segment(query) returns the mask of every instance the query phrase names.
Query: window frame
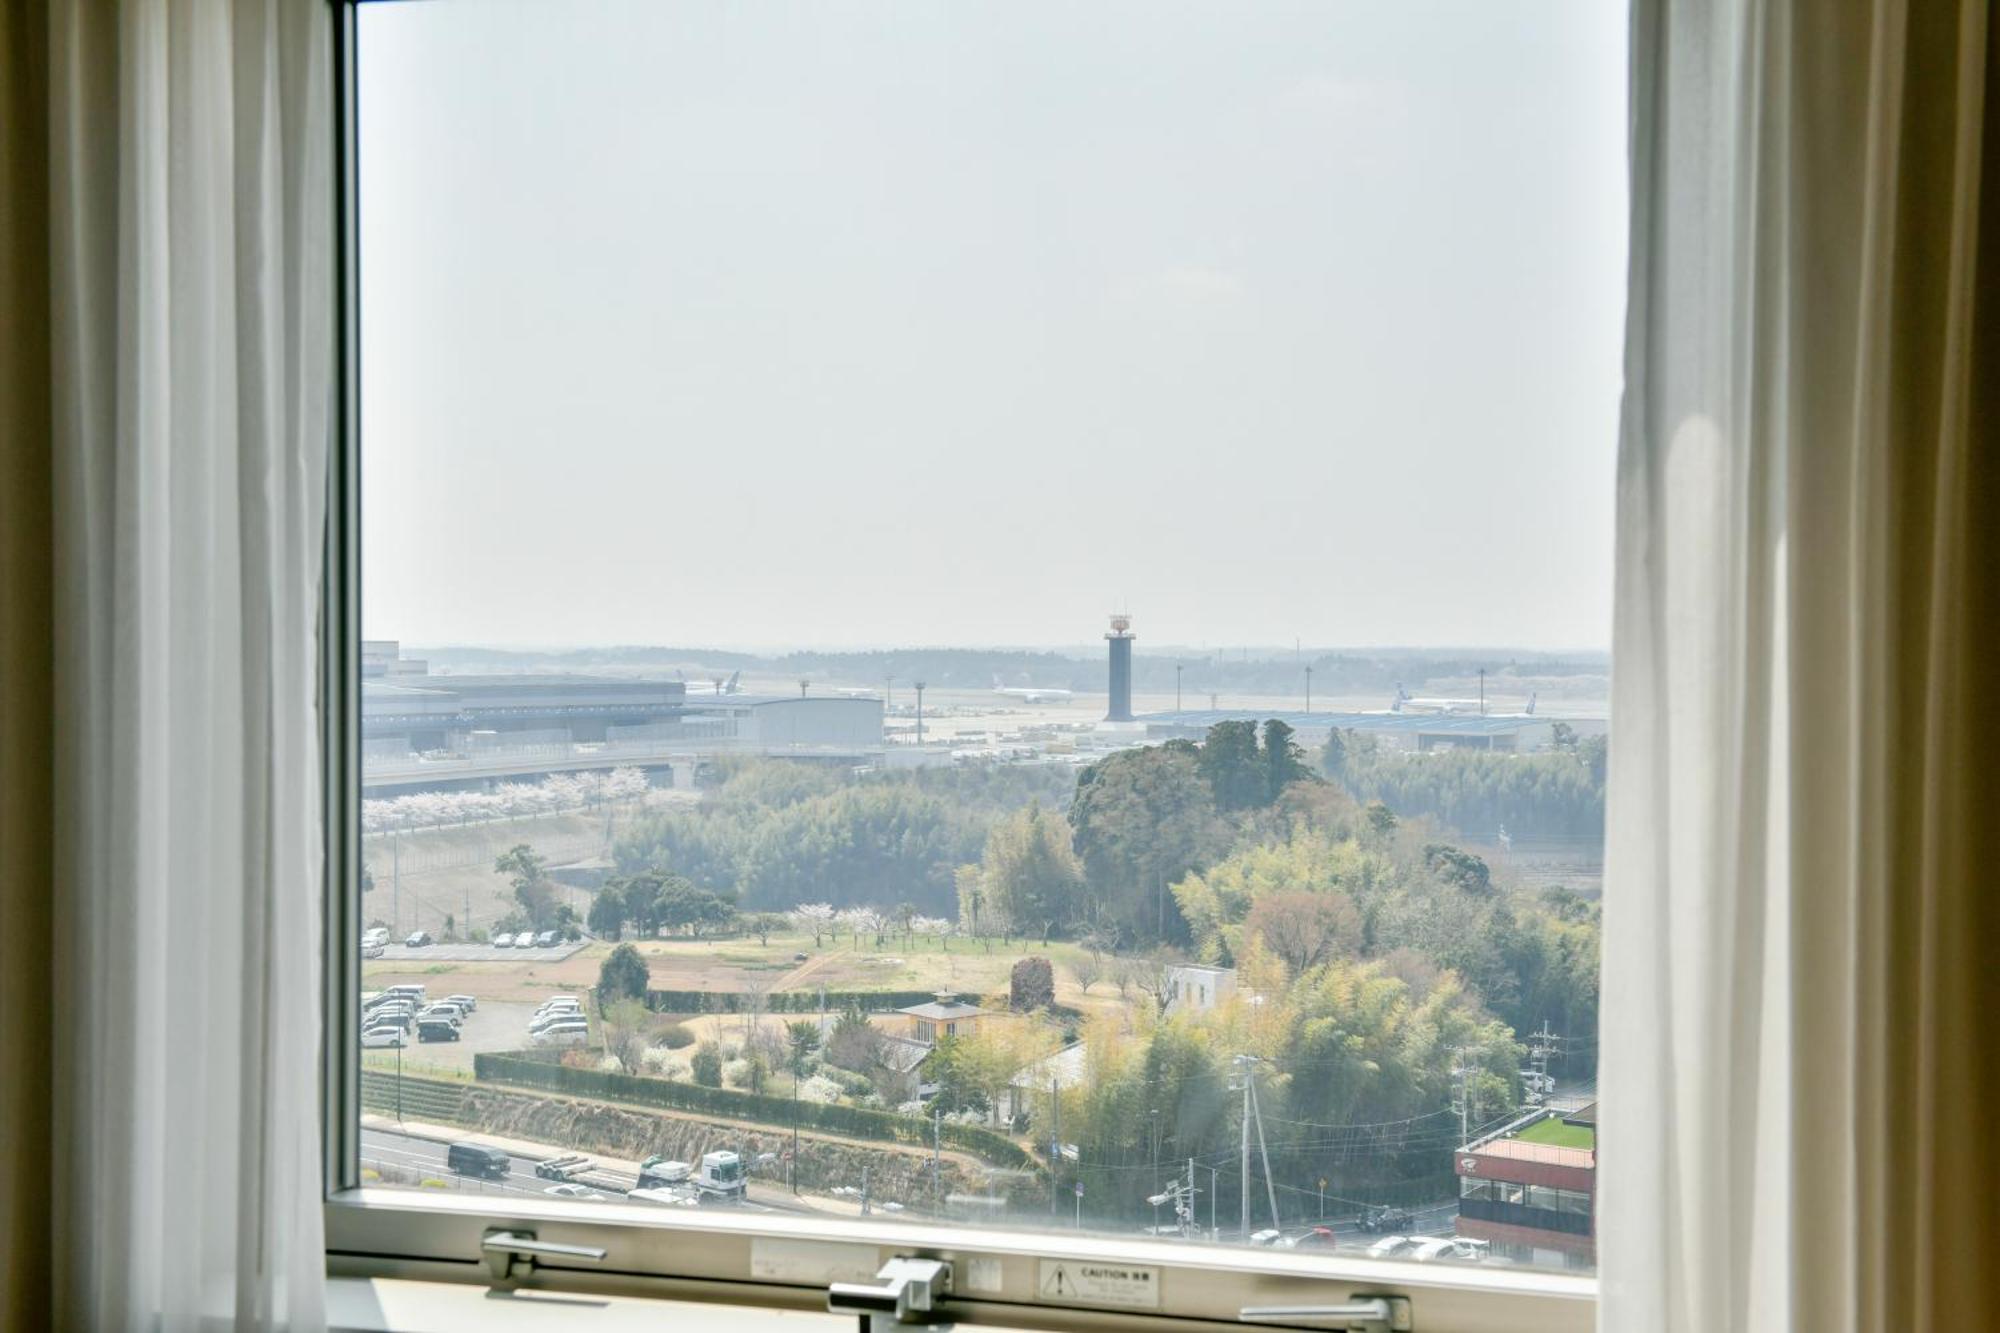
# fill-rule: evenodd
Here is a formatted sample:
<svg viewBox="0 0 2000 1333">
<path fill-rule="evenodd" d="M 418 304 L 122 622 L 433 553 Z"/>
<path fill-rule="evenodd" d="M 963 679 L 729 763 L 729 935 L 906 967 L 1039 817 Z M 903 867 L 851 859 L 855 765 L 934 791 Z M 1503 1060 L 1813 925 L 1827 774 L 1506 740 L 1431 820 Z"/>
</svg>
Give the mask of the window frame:
<svg viewBox="0 0 2000 1333">
<path fill-rule="evenodd" d="M 1460 1267 L 1070 1232 L 991 1229 L 813 1216 L 698 1213 L 518 1196 L 450 1195 L 363 1186 L 359 1175 L 361 990 L 360 815 L 360 345 L 357 37 L 360 0 L 327 0 L 332 22 L 336 244 L 335 428 L 329 446 L 320 671 L 324 843 L 322 1128 L 325 1241 L 330 1276 L 416 1277 L 487 1284 L 479 1242 L 492 1227 L 532 1227 L 542 1240 L 604 1247 L 603 1264 L 541 1264 L 527 1286 L 824 1311 L 826 1283 L 816 1277 L 770 1277 L 772 1254 L 821 1253 L 871 1269 L 901 1254 L 950 1259 L 960 1275 L 979 1260 L 998 1285 L 946 1298 L 945 1319 L 1053 1329 L 1176 1328 L 1235 1322 L 1245 1305 L 1331 1304 L 1363 1292 L 1408 1297 L 1415 1328 L 1498 1333 L 1595 1329 L 1596 1277 L 1529 1269 Z M 1162 1306 L 1156 1313 L 1042 1301 L 1035 1294 L 1039 1259 L 1096 1260 L 1158 1269 Z"/>
</svg>

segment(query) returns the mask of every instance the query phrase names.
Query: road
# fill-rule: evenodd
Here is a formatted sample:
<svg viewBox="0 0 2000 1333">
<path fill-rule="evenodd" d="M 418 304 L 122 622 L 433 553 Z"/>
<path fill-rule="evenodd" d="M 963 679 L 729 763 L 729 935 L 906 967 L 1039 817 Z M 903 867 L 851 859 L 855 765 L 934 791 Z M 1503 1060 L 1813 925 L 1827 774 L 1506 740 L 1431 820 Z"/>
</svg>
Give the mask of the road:
<svg viewBox="0 0 2000 1333">
<path fill-rule="evenodd" d="M 364 1127 L 361 1132 L 360 1156 L 363 1167 L 388 1168 L 414 1174 L 419 1179 L 442 1179 L 448 1188 L 465 1192 L 550 1197 L 547 1192 L 556 1182 L 536 1176 L 533 1169 L 538 1158 L 521 1155 L 511 1156 L 509 1174 L 503 1179 L 470 1178 L 452 1172 L 446 1162 L 450 1143 L 390 1130 Z M 813 1212 L 779 1187 L 752 1180 L 750 1187 L 752 1197 L 739 1206 L 751 1212 Z M 593 1184 L 610 1201 L 621 1201 L 624 1192 Z M 549 1157 L 561 1155 L 565 1150 L 549 1147 L 544 1150 Z M 467 1132 L 466 1141 L 482 1141 L 478 1134 Z"/>
</svg>

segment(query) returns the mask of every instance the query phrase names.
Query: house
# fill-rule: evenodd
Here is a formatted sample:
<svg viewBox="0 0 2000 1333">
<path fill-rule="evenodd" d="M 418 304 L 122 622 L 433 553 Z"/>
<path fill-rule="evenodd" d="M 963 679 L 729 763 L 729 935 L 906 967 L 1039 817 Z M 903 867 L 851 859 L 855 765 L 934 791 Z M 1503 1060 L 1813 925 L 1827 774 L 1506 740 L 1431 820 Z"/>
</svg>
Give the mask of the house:
<svg viewBox="0 0 2000 1333">
<path fill-rule="evenodd" d="M 1024 1066 L 1011 1077 L 1007 1087 L 1002 1089 L 995 1108 L 997 1119 L 1003 1123 L 1010 1122 L 1016 1115 L 1028 1113 L 1037 1108 L 1045 1108 L 1052 1088 L 1078 1086 L 1086 1076 L 1086 1056 L 1084 1043 L 1076 1042 Z"/>
<path fill-rule="evenodd" d="M 1208 1012 L 1236 992 L 1236 969 L 1202 964 L 1171 964 L 1166 967 L 1162 992 L 1167 1012 L 1172 1013 L 1185 1008 L 1195 1012 Z"/>
<path fill-rule="evenodd" d="M 980 1023 L 990 1016 L 978 1006 L 961 1000 L 954 992 L 940 991 L 935 994 L 932 1001 L 899 1009 L 895 1012 L 908 1020 L 907 1034 L 918 1041 L 933 1043 L 945 1036 L 967 1036 L 977 1031 Z"/>
</svg>

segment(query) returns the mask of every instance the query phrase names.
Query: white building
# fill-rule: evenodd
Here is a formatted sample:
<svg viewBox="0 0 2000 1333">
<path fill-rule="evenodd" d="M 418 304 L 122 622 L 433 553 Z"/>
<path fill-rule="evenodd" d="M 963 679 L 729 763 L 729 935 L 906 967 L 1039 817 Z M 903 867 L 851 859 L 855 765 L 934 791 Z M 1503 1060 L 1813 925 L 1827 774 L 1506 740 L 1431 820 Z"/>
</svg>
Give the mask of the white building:
<svg viewBox="0 0 2000 1333">
<path fill-rule="evenodd" d="M 1194 1012 L 1208 1012 L 1236 992 L 1236 969 L 1200 964 L 1171 964 L 1166 967 L 1163 989 L 1166 1010 L 1171 1013 L 1186 1007 Z"/>
</svg>

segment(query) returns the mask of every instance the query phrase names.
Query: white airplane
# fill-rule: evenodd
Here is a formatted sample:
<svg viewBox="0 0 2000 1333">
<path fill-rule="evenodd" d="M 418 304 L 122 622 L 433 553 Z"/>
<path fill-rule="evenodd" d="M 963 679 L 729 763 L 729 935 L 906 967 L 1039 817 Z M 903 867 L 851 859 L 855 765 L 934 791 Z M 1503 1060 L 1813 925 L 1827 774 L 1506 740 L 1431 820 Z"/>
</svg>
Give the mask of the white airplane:
<svg viewBox="0 0 2000 1333">
<path fill-rule="evenodd" d="M 844 698 L 872 700 L 878 699 L 882 696 L 877 692 L 865 687 L 845 687 L 837 689 L 837 693 Z"/>
<path fill-rule="evenodd" d="M 1397 713 L 1431 713 L 1444 714 L 1477 713 L 1480 708 L 1480 701 L 1474 698 L 1411 697 L 1399 682 L 1390 711 Z"/>
<path fill-rule="evenodd" d="M 687 683 L 682 672 L 676 673 L 686 686 L 686 695 L 733 695 L 741 692 L 740 679 L 741 673 L 739 669 L 725 680 L 719 677 L 708 683 Z"/>
<path fill-rule="evenodd" d="M 994 694 L 1032 704 L 1050 702 L 1068 702 L 1072 697 L 1072 690 L 1052 687 L 1004 687 L 996 674 L 994 678 Z"/>
</svg>

